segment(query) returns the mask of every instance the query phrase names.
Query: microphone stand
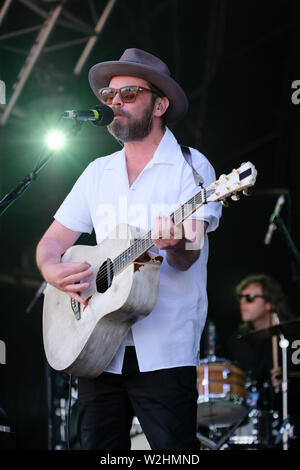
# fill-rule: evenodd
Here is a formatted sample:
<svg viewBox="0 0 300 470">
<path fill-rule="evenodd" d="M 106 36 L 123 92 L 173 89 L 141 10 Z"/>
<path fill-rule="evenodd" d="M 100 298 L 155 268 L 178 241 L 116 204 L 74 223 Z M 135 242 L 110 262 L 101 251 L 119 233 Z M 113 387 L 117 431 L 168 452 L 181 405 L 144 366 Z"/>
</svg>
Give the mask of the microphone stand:
<svg viewBox="0 0 300 470">
<path fill-rule="evenodd" d="M 282 440 L 283 450 L 288 450 L 289 446 L 289 440 L 291 429 L 291 425 L 289 421 L 288 408 L 288 385 L 287 362 L 287 347 L 289 346 L 289 342 L 281 332 L 280 337 L 279 345 L 282 351 L 282 380 L 281 384 L 282 396 L 282 425 L 279 433 L 274 443 L 277 444 Z M 300 255 L 283 220 L 278 216 L 274 216 L 273 222 L 279 229 L 285 237 L 288 247 L 292 254 L 295 260 L 298 272 L 294 272 L 293 277 L 294 281 L 300 282 Z M 277 316 L 276 323 L 279 324 L 279 320 Z"/>
<path fill-rule="evenodd" d="M 294 281 L 300 281 L 300 254 L 296 247 L 284 222 L 279 216 L 276 216 L 273 221 L 273 222 L 280 230 L 283 234 L 285 236 L 288 247 L 293 255 L 296 262 L 298 268 L 298 272 L 294 276 Z"/>
<path fill-rule="evenodd" d="M 55 152 L 55 149 L 49 151 L 45 158 L 43 160 L 42 158 L 44 151 L 43 151 L 36 164 L 33 170 L 13 189 L 0 201 L 0 217 L 4 213 L 6 209 L 26 191 L 31 183 L 36 179 L 38 174 L 41 170 L 46 164 Z M 82 121 L 77 121 L 77 119 L 74 123 L 74 127 L 70 131 L 70 135 L 76 135 L 82 127 Z M 60 120 L 62 116 L 58 119 Z"/>
<path fill-rule="evenodd" d="M 280 441 L 282 441 L 282 450 L 289 450 L 289 439 L 291 436 L 292 427 L 289 420 L 288 407 L 288 387 L 287 364 L 287 348 L 289 345 L 289 341 L 285 338 L 283 334 L 280 334 L 280 340 L 279 345 L 282 350 L 282 379 L 281 383 L 282 393 L 282 424 L 278 435 L 275 440 L 275 445 L 279 444 Z"/>
<path fill-rule="evenodd" d="M 49 151 L 47 155 L 43 158 L 45 150 L 42 150 L 41 154 L 33 170 L 13 189 L 0 201 L 0 217 L 5 211 L 5 210 L 27 190 L 32 181 L 36 179 L 38 174 L 47 163 L 55 152 L 55 149 Z M 52 398 L 52 380 L 50 367 L 46 361 L 45 366 L 45 373 L 46 389 L 48 413 L 47 417 L 48 423 L 48 450 L 52 450 L 53 446 L 53 421 Z M 46 282 L 44 281 L 36 293 L 26 310 L 26 313 L 29 313 L 46 287 Z M 69 135 L 75 136 L 81 129 L 83 121 L 74 120 L 74 125 L 69 132 Z M 60 116 L 59 121 L 62 116 Z"/>
<path fill-rule="evenodd" d="M 280 338 L 281 338 L 279 344 L 282 350 L 282 369 L 283 367 L 282 374 L 282 402 L 283 424 L 282 422 L 283 431 L 282 438 L 283 450 L 288 450 L 288 446 L 289 432 L 290 426 L 288 412 L 288 390 L 287 367 L 287 349 L 289 342 L 281 333 Z"/>
<path fill-rule="evenodd" d="M 280 338 L 279 345 L 282 351 L 282 378 L 281 382 L 282 398 L 282 425 L 279 434 L 275 440 L 275 444 L 279 443 L 280 439 L 282 439 L 283 450 L 288 450 L 288 441 L 291 427 L 289 422 L 288 407 L 288 384 L 287 361 L 287 349 L 289 345 L 289 341 L 284 337 L 283 333 L 280 333 Z M 275 312 L 273 315 L 273 321 L 275 325 L 280 325 L 279 317 Z"/>
<path fill-rule="evenodd" d="M 44 291 L 47 285 L 46 281 L 43 281 L 41 285 L 34 296 L 32 300 L 28 306 L 25 311 L 25 313 L 30 313 L 32 309 L 41 295 Z"/>
</svg>

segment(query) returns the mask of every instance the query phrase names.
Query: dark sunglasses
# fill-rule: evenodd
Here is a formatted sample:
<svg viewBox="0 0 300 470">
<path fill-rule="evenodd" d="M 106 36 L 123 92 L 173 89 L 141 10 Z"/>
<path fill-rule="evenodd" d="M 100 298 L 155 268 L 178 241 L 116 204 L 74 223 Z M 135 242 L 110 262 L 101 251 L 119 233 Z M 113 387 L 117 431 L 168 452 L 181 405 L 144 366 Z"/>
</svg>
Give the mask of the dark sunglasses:
<svg viewBox="0 0 300 470">
<path fill-rule="evenodd" d="M 237 299 L 239 302 L 243 298 L 249 303 L 253 302 L 256 298 L 267 298 L 263 295 L 260 295 L 252 293 L 248 293 L 250 294 L 239 294 L 237 295 Z"/>
<path fill-rule="evenodd" d="M 146 88 L 139 86 L 125 86 L 118 89 L 116 88 L 105 87 L 98 90 L 99 97 L 102 103 L 107 105 L 111 105 L 113 100 L 117 93 L 118 93 L 123 103 L 133 103 L 136 99 L 138 93 L 146 91 L 160 96 L 159 93 L 152 89 Z"/>
</svg>

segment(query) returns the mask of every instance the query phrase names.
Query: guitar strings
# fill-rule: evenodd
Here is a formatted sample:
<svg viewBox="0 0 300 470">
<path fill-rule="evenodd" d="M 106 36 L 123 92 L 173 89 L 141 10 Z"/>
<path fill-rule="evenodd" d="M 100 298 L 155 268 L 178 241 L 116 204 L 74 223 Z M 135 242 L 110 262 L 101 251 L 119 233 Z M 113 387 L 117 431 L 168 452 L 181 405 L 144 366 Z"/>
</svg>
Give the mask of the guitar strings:
<svg viewBox="0 0 300 470">
<path fill-rule="evenodd" d="M 151 230 L 144 235 L 132 243 L 132 245 L 125 250 L 112 261 L 114 268 L 117 268 L 113 274 L 118 274 L 122 269 L 126 267 L 126 264 L 131 264 L 134 260 L 136 258 L 149 249 L 153 244 L 151 237 Z M 216 191 L 215 189 L 210 186 L 206 189 L 200 191 L 187 202 L 175 210 L 173 214 L 170 214 L 174 221 L 175 225 L 176 225 L 183 221 L 186 217 L 194 212 L 202 205 L 208 203 L 207 198 Z M 104 271 L 108 271 L 104 268 L 100 267 L 96 277 L 97 282 L 101 281 L 107 277 L 107 275 Z M 185 215 L 185 208 L 190 206 L 191 204 L 193 207 L 189 214 Z M 144 246 L 141 252 L 141 245 L 145 242 L 149 243 L 149 245 Z M 179 216 L 179 220 L 177 221 L 177 216 Z M 239 176 L 241 180 L 241 175 L 239 175 Z M 238 191 L 241 191 L 239 187 Z"/>
<path fill-rule="evenodd" d="M 131 264 L 134 259 L 139 255 L 139 256 L 153 246 L 153 242 L 151 238 L 151 231 L 149 231 L 133 242 L 133 244 L 125 250 L 112 261 L 113 265 L 113 274 L 116 274 L 122 270 L 127 265 Z M 185 214 L 186 211 L 192 213 L 199 208 L 198 206 L 202 205 L 215 190 L 214 189 L 208 190 L 203 189 L 191 198 L 184 204 L 178 208 L 170 215 L 173 219 L 176 226 L 190 214 Z M 98 271 L 96 278 L 96 283 L 101 282 L 107 279 L 107 268 L 101 266 Z M 143 246 L 146 242 L 147 246 Z"/>
<path fill-rule="evenodd" d="M 150 248 L 153 244 L 151 237 L 151 231 L 138 239 L 126 250 L 115 258 L 113 262 L 115 267 L 119 268 L 123 268 L 124 263 L 132 262 L 135 257 L 140 254 L 141 248 L 143 252 Z M 209 196 L 215 191 L 214 189 L 208 191 L 202 190 L 194 196 L 185 204 L 176 209 L 173 214 L 170 214 L 171 218 L 173 216 L 175 225 L 179 224 L 182 221 L 189 215 L 199 208 L 199 207 L 203 201 L 206 201 L 207 195 Z M 150 242 L 150 246 L 143 246 L 145 241 Z"/>
<path fill-rule="evenodd" d="M 141 251 L 144 252 L 148 250 L 153 244 L 151 237 L 151 230 L 135 241 L 132 245 L 119 255 L 113 260 L 113 265 L 115 273 L 117 273 L 128 264 L 132 262 L 137 255 L 141 255 Z M 100 282 L 106 278 L 106 265 L 101 269 L 100 267 L 96 278 L 97 282 Z M 184 217 L 184 207 L 182 206 L 172 214 L 175 220 L 177 220 L 177 216 L 179 216 L 181 221 Z M 195 202 L 195 197 L 193 198 Z"/>
<path fill-rule="evenodd" d="M 142 254 L 141 251 L 144 252 L 148 250 L 153 244 L 151 237 L 151 230 L 137 240 L 129 247 L 112 261 L 113 267 L 117 269 L 113 271 L 115 275 L 128 264 L 130 264 L 137 256 Z M 201 204 L 203 200 L 202 194 L 206 194 L 206 190 L 202 190 L 194 196 L 185 204 L 176 209 L 173 214 L 170 214 L 171 218 L 173 216 L 174 223 L 177 224 L 181 222 L 186 216 L 185 214 L 186 210 L 190 211 L 190 205 L 194 208 L 189 212 L 193 212 L 198 208 L 194 207 Z M 107 270 L 106 266 L 99 268 L 96 278 L 96 282 L 101 282 L 107 279 Z M 142 245 L 147 242 L 146 246 Z M 214 190 L 210 191 L 214 193 Z"/>
</svg>

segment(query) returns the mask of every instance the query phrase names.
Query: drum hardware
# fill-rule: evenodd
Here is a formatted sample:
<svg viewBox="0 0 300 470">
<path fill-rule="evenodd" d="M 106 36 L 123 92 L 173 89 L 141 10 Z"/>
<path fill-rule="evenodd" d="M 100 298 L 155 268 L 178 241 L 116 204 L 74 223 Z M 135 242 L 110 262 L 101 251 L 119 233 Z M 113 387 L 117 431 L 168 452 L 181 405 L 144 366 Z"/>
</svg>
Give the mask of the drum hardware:
<svg viewBox="0 0 300 470">
<path fill-rule="evenodd" d="M 281 437 L 282 442 L 283 450 L 288 450 L 289 445 L 289 441 L 291 430 L 291 426 L 289 421 L 288 410 L 288 391 L 287 368 L 287 348 L 289 345 L 289 341 L 285 337 L 283 333 L 284 328 L 279 328 L 278 335 L 280 338 L 279 345 L 282 351 L 282 379 L 281 383 L 282 391 L 282 425 L 279 434 Z M 280 325 L 278 315 L 275 313 L 273 316 L 275 324 L 272 326 L 279 327 Z M 276 334 L 272 336 L 272 338 L 277 335 Z"/>
<path fill-rule="evenodd" d="M 54 393 L 52 398 L 51 409 L 51 414 L 53 414 L 53 436 L 52 449 L 56 450 L 77 449 L 79 445 L 77 438 L 78 399 L 78 385 L 77 378 L 69 376 L 66 374 L 54 373 L 53 380 Z"/>
<path fill-rule="evenodd" d="M 259 341 L 264 339 L 273 337 L 274 335 L 278 336 L 282 335 L 284 336 L 295 335 L 300 334 L 300 318 L 295 319 L 275 324 L 267 328 L 253 331 L 243 335 L 239 335 L 238 338 L 240 341 L 245 342 L 243 341 L 250 343 Z"/>
<path fill-rule="evenodd" d="M 247 448 L 256 449 L 267 449 L 276 447 L 276 441 L 279 430 L 279 417 L 277 411 L 269 410 L 261 410 L 254 407 L 249 414 L 247 422 L 238 428 L 234 434 L 229 440 L 229 443 L 235 446 L 247 446 Z"/>
<path fill-rule="evenodd" d="M 0 432 L 10 433 L 11 431 L 11 427 L 9 424 L 8 417 L 6 411 L 2 408 L 0 406 Z"/>
<path fill-rule="evenodd" d="M 240 448 L 245 445 L 252 449 L 264 449 L 277 447 L 282 442 L 283 451 L 289 449 L 289 439 L 293 438 L 293 427 L 290 422 L 288 414 L 288 380 L 291 376 L 300 377 L 300 373 L 287 373 L 287 348 L 289 343 L 285 337 L 286 334 L 293 334 L 300 330 L 300 317 L 294 320 L 281 323 L 275 318 L 274 324 L 267 329 L 255 331 L 239 337 L 241 341 L 254 342 L 267 338 L 278 336 L 280 340 L 279 345 L 282 352 L 282 379 L 281 383 L 282 399 L 282 423 L 277 412 L 269 408 L 269 403 L 266 396 L 267 388 L 272 387 L 271 383 L 264 383 L 260 391 L 252 381 L 246 384 L 245 373 L 236 367 L 227 359 L 217 358 L 214 354 L 214 349 L 209 350 L 210 356 L 201 361 L 197 369 L 198 406 L 197 419 L 198 428 L 197 437 L 200 442 L 205 448 L 213 450 L 222 450 L 229 447 Z M 278 365 L 278 357 L 274 355 L 275 343 L 273 339 L 273 366 Z M 239 387 L 244 388 L 244 393 L 240 392 Z M 205 436 L 207 430 L 209 430 L 209 437 Z M 263 401 L 262 407 L 259 403 L 259 399 Z M 232 426 L 227 433 L 226 428 Z M 207 428 L 202 432 L 201 427 Z M 238 375 L 240 370 L 243 375 Z"/>
<path fill-rule="evenodd" d="M 245 381 L 246 383 L 246 373 L 242 370 L 234 365 L 229 361 L 223 358 L 217 358 L 213 356 L 200 361 L 200 366 L 197 366 L 197 380 L 198 398 L 197 421 L 199 426 L 211 426 L 226 427 L 234 425 L 241 416 L 244 416 L 246 408 L 245 404 L 246 394 Z"/>
<path fill-rule="evenodd" d="M 238 427 L 235 433 L 230 437 L 229 442 L 235 445 L 258 445 L 260 442 L 259 431 L 260 411 L 254 408 L 248 415 L 248 423 Z"/>
<path fill-rule="evenodd" d="M 283 446 L 287 441 L 288 443 L 288 439 L 293 439 L 294 437 L 294 426 L 290 424 L 289 418 L 285 418 L 287 419 L 283 420 L 282 425 L 277 436 L 275 440 L 275 444 L 278 445 L 282 440 Z M 285 448 L 282 450 L 286 450 Z"/>
<path fill-rule="evenodd" d="M 260 394 L 257 388 L 257 386 L 252 383 L 250 383 L 247 388 L 247 385 L 246 387 L 248 391 L 246 402 L 247 405 L 251 407 L 256 408 L 258 407 L 258 403 L 260 396 Z"/>
<path fill-rule="evenodd" d="M 206 446 L 211 450 L 221 450 L 221 449 L 229 440 L 234 433 L 241 425 L 246 419 L 253 409 L 251 406 L 250 408 L 246 409 L 243 414 L 238 420 L 230 429 L 225 435 L 221 437 L 218 442 L 214 442 L 213 440 L 206 437 L 202 434 L 199 432 L 197 432 L 197 437 L 200 442 Z"/>
<path fill-rule="evenodd" d="M 300 377 L 300 372 L 294 371 L 288 371 L 287 374 L 287 378 L 290 379 L 299 379 Z M 282 374 L 280 374 L 277 376 L 279 380 L 282 380 Z"/>
<path fill-rule="evenodd" d="M 204 449 L 212 450 L 239 449 L 247 447 L 251 450 L 273 448 L 275 439 L 278 435 L 280 424 L 277 411 L 269 410 L 265 399 L 266 389 L 272 385 L 268 383 L 262 384 L 262 388 L 240 369 L 232 364 L 229 360 L 210 356 L 201 361 L 197 369 L 198 406 L 197 417 L 197 438 Z M 263 399 L 263 407 L 258 403 Z"/>
<path fill-rule="evenodd" d="M 282 378 L 281 382 L 282 400 L 282 425 L 277 440 L 278 442 L 282 441 L 282 446 L 283 450 L 288 450 L 289 446 L 289 440 L 292 433 L 292 427 L 289 420 L 288 409 L 288 382 L 287 359 L 287 347 L 289 346 L 289 342 L 285 336 L 290 334 L 294 335 L 297 331 L 300 332 L 300 318 L 280 323 L 277 314 L 274 314 L 275 324 L 268 328 L 254 331 L 244 335 L 239 336 L 240 341 L 255 342 L 267 338 L 278 336 L 280 339 L 279 343 L 282 353 Z"/>
<path fill-rule="evenodd" d="M 258 450 L 275 449 L 280 441 L 280 437 L 278 437 L 280 424 L 277 412 L 272 410 L 264 411 L 260 410 L 255 407 L 249 407 L 237 422 L 229 430 L 215 426 L 210 426 L 206 436 L 204 430 L 198 431 L 196 435 L 203 448 L 207 450 Z"/>
<path fill-rule="evenodd" d="M 282 427 L 282 431 L 278 434 L 282 434 L 282 438 L 283 450 L 288 450 L 289 445 L 289 441 L 291 426 L 289 421 L 288 410 L 288 391 L 287 368 L 287 348 L 290 342 L 285 338 L 283 334 L 280 334 L 280 338 L 279 345 L 282 350 L 282 382 L 281 380 L 282 388 L 282 414 L 283 418 Z"/>
<path fill-rule="evenodd" d="M 273 335 L 272 338 L 272 351 L 273 363 L 273 367 L 274 369 L 278 369 L 279 365 L 278 360 L 278 339 L 276 335 Z M 273 312 L 272 317 L 272 325 L 275 325 L 279 323 L 279 319 L 277 314 Z M 275 393 L 279 393 L 280 392 L 280 388 L 277 384 L 274 388 Z"/>
<path fill-rule="evenodd" d="M 216 358 L 215 352 L 216 346 L 216 328 L 214 322 L 210 321 L 208 323 L 208 327 L 207 342 L 208 340 L 207 348 L 207 352 L 206 357 L 208 357 L 212 359 L 213 361 L 213 358 Z"/>
<path fill-rule="evenodd" d="M 199 442 L 203 444 L 205 449 L 214 450 L 216 450 L 216 446 L 217 444 L 211 439 L 205 436 L 199 432 L 197 432 L 196 435 Z"/>
<path fill-rule="evenodd" d="M 219 450 L 231 437 L 234 433 L 241 425 L 245 420 L 251 412 L 253 408 L 249 407 L 244 414 L 230 430 L 229 432 L 225 434 L 225 435 L 218 443 L 215 450 Z"/>
</svg>

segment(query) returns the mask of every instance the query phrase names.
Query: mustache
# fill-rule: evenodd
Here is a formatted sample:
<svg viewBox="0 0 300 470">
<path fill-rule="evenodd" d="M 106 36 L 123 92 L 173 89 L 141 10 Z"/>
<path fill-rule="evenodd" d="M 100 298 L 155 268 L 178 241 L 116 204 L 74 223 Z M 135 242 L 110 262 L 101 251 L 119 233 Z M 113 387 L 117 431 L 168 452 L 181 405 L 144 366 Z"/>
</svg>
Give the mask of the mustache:
<svg viewBox="0 0 300 470">
<path fill-rule="evenodd" d="M 111 106 L 112 111 L 113 111 L 115 116 L 123 116 L 130 117 L 130 113 L 127 111 L 120 109 L 112 107 Z"/>
</svg>

